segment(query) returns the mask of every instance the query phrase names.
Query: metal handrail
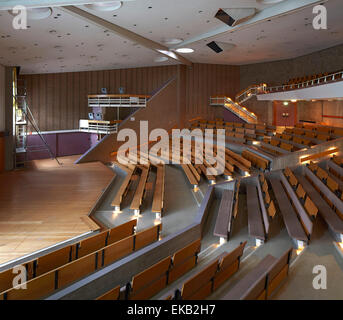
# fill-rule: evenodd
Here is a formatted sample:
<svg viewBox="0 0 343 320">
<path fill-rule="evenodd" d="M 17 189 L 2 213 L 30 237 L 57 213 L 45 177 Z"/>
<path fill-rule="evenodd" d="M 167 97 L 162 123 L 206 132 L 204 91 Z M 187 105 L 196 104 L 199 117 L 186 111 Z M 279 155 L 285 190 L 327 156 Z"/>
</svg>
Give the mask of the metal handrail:
<svg viewBox="0 0 343 320">
<path fill-rule="evenodd" d="M 257 120 L 257 118 L 255 114 L 251 112 L 250 112 L 244 107 L 233 101 L 232 100 L 231 98 L 227 97 L 210 97 L 210 104 L 213 105 L 222 105 L 226 106 L 228 104 L 235 107 L 238 111 L 239 112 L 235 112 L 235 110 L 232 110 L 239 116 L 241 115 L 236 113 L 240 112 L 246 116 L 255 119 L 253 120 Z"/>
<path fill-rule="evenodd" d="M 291 91 L 291 90 L 304 88 L 311 87 L 317 85 L 329 83 L 339 80 L 343 80 L 343 71 L 341 71 L 336 73 L 316 78 L 311 80 L 307 80 L 307 81 L 295 84 L 288 84 L 279 86 L 267 87 L 266 86 L 265 93 L 270 93 L 282 91 Z"/>
<path fill-rule="evenodd" d="M 255 96 L 260 93 L 264 92 L 267 85 L 265 84 L 261 84 L 257 85 L 252 85 L 240 92 L 236 95 L 235 100 L 239 102 L 245 100 L 249 99 L 250 97 Z"/>
</svg>

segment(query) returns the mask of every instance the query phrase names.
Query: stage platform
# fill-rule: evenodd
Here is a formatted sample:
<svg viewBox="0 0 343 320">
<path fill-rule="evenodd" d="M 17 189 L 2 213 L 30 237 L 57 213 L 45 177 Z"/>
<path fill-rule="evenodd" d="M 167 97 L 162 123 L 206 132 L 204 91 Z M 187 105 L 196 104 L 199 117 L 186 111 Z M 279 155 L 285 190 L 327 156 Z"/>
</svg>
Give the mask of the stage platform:
<svg viewBox="0 0 343 320">
<path fill-rule="evenodd" d="M 115 173 L 100 162 L 96 162 L 77 165 L 73 163 L 79 156 L 59 158 L 62 165 L 58 165 L 55 160 L 34 160 L 27 169 L 0 174 L 0 265 L 10 261 L 89 232 L 101 229 L 88 215 L 103 192 L 113 179 Z"/>
</svg>

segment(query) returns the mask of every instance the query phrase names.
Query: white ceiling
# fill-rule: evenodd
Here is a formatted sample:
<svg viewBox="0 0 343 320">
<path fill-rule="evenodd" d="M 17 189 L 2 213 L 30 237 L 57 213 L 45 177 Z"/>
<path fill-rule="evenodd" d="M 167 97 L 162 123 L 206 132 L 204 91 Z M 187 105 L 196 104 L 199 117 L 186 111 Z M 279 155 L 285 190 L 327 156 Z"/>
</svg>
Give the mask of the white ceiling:
<svg viewBox="0 0 343 320">
<path fill-rule="evenodd" d="M 122 27 L 159 43 L 169 38 L 179 38 L 190 42 L 187 46 L 193 48 L 195 52 L 184 56 L 192 62 L 230 64 L 243 64 L 285 59 L 303 55 L 343 43 L 343 0 L 330 0 L 325 4 L 328 10 L 328 30 L 317 31 L 312 28 L 312 7 L 249 25 L 232 32 L 228 31 L 199 41 L 192 42 L 198 36 L 211 31 L 214 35 L 216 30 L 224 24 L 213 17 L 219 8 L 237 7 L 256 7 L 260 12 L 267 7 L 253 0 L 136 0 L 123 3 L 122 7 L 114 12 L 96 12 L 81 6 L 81 8 Z M 0 11 L 0 65 L 21 65 L 23 73 L 45 73 L 95 70 L 175 64 L 175 61 L 158 62 L 154 61 L 159 55 L 153 51 L 77 18 L 55 7 L 52 16 L 43 20 L 29 21 L 29 30 L 13 30 L 12 25 L 12 16 L 6 11 Z M 216 54 L 207 47 L 206 43 L 214 40 L 236 44 L 232 50 Z"/>
</svg>

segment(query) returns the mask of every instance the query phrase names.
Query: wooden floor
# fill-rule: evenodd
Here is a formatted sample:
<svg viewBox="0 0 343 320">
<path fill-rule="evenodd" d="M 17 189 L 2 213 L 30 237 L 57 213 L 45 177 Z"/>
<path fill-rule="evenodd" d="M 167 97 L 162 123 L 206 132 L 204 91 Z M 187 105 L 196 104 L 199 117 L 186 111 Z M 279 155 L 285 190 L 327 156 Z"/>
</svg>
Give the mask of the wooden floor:
<svg viewBox="0 0 343 320">
<path fill-rule="evenodd" d="M 87 216 L 98 198 L 114 176 L 113 172 L 103 164 L 98 162 L 76 165 L 72 164 L 77 157 L 66 157 L 60 159 L 62 166 L 58 166 L 55 160 L 41 160 L 33 162 L 30 169 L 0 174 L 0 264 L 66 240 L 97 228 Z"/>
</svg>

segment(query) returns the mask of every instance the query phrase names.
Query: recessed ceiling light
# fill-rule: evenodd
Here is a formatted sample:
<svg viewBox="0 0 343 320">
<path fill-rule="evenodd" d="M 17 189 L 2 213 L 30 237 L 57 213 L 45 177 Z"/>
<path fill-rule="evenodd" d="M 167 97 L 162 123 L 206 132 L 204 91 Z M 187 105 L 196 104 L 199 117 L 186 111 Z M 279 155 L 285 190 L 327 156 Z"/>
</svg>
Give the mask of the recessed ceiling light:
<svg viewBox="0 0 343 320">
<path fill-rule="evenodd" d="M 27 11 L 27 18 L 30 20 L 40 20 L 45 19 L 52 15 L 52 9 L 48 7 L 43 7 L 45 8 L 28 8 Z M 12 10 L 8 10 L 8 11 L 12 16 L 16 16 L 18 14 L 13 13 Z"/>
<path fill-rule="evenodd" d="M 84 5 L 88 8 L 92 10 L 101 11 L 113 11 L 117 10 L 122 6 L 122 2 L 120 1 L 114 1 L 110 2 L 102 2 L 90 4 Z"/>
<path fill-rule="evenodd" d="M 189 48 L 180 48 L 176 49 L 176 52 L 181 53 L 193 53 L 194 51 L 193 49 Z"/>
<path fill-rule="evenodd" d="M 163 43 L 169 45 L 174 45 L 179 44 L 183 42 L 183 39 L 171 38 L 166 39 L 162 40 Z"/>
<path fill-rule="evenodd" d="M 163 62 L 168 61 L 168 58 L 163 56 L 159 57 L 157 57 L 153 60 L 156 62 Z"/>
</svg>

